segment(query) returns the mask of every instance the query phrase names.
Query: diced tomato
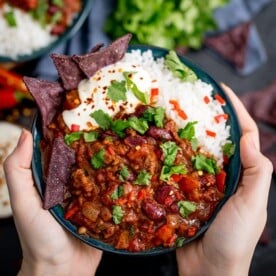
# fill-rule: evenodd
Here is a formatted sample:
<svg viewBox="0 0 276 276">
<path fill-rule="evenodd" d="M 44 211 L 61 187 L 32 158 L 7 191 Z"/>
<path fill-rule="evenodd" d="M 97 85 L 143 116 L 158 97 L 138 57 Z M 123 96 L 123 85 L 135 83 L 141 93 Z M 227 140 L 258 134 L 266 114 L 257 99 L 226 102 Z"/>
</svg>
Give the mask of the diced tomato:
<svg viewBox="0 0 276 276">
<path fill-rule="evenodd" d="M 224 120 L 227 120 L 229 116 L 227 113 L 222 113 L 224 114 L 219 114 L 214 117 L 215 122 L 218 123 L 219 123 Z"/>
<path fill-rule="evenodd" d="M 175 174 L 171 176 L 171 177 L 173 181 L 178 183 L 183 177 L 184 176 L 179 174 Z"/>
<path fill-rule="evenodd" d="M 143 188 L 139 190 L 141 191 L 138 192 L 138 200 L 142 200 L 146 198 L 147 193 L 146 189 Z"/>
<path fill-rule="evenodd" d="M 72 124 L 71 127 L 70 131 L 71 130 L 73 132 L 79 131 L 80 129 L 80 125 L 76 124 Z"/>
<path fill-rule="evenodd" d="M 214 96 L 217 101 L 222 105 L 226 104 L 225 103 L 225 101 L 219 94 L 215 94 Z"/>
<path fill-rule="evenodd" d="M 214 132 L 210 130 L 206 130 L 206 135 L 210 136 L 211 137 L 216 137 L 216 132 Z"/>
<path fill-rule="evenodd" d="M 221 170 L 216 176 L 216 183 L 217 187 L 220 192 L 224 193 L 225 189 L 225 188 L 226 172 L 223 170 Z"/>
<path fill-rule="evenodd" d="M 174 229 L 169 225 L 166 224 L 162 226 L 158 229 L 157 230 L 155 234 L 156 234 L 156 238 L 157 237 L 161 240 L 162 240 L 163 243 L 166 243 L 170 241 L 171 237 L 175 236 L 174 235 Z"/>
<path fill-rule="evenodd" d="M 114 149 L 110 146 L 107 147 L 107 152 L 111 155 L 115 155 L 115 153 Z"/>
<path fill-rule="evenodd" d="M 79 209 L 80 208 L 76 205 L 73 205 L 72 207 L 68 209 L 64 215 L 64 218 L 68 220 L 69 219 L 73 217 L 77 212 Z"/>
<path fill-rule="evenodd" d="M 188 228 L 186 232 L 186 235 L 189 237 L 193 237 L 196 233 L 198 229 L 196 226 L 192 226 Z"/>
<path fill-rule="evenodd" d="M 198 180 L 197 182 L 197 179 L 187 176 L 183 176 L 181 180 L 178 182 L 180 190 L 188 194 L 197 189 L 198 189 L 200 184 Z"/>
</svg>

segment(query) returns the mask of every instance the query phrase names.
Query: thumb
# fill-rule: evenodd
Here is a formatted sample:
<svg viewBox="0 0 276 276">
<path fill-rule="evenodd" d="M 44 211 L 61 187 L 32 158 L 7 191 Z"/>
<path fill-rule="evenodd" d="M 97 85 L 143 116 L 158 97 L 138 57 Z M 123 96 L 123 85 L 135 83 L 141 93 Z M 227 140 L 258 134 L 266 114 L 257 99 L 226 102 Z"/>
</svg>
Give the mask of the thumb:
<svg viewBox="0 0 276 276">
<path fill-rule="evenodd" d="M 23 212 L 28 210 L 23 210 L 30 207 L 34 208 L 36 206 L 41 205 L 41 201 L 39 196 L 34 186 L 31 169 L 30 168 L 31 163 L 32 155 L 33 142 L 31 133 L 24 129 L 22 131 L 16 147 L 12 153 L 8 156 L 4 163 L 4 169 L 10 196 L 11 204 L 13 211 L 19 210 L 23 208 L 22 212 Z"/>
<path fill-rule="evenodd" d="M 271 180 L 273 168 L 272 167 L 272 163 L 259 151 L 258 147 L 255 142 L 252 132 L 248 132 L 242 136 L 240 144 L 241 152 L 241 159 L 243 166 L 243 175 L 241 181 L 241 191 L 245 200 L 248 201 L 249 206 L 258 204 L 262 204 L 266 209 Z"/>
</svg>

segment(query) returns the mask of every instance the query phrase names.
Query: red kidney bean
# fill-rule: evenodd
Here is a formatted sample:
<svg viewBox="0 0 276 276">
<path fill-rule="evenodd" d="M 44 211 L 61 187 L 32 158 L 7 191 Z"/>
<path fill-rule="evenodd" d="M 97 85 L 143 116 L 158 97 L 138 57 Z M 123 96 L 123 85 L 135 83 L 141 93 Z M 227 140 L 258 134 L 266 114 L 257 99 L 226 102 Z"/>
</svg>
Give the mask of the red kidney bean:
<svg viewBox="0 0 276 276">
<path fill-rule="evenodd" d="M 171 140 L 172 138 L 172 137 L 171 133 L 167 130 L 163 128 L 159 128 L 154 126 L 151 126 L 147 132 L 148 135 L 156 139 L 158 139 Z"/>
<path fill-rule="evenodd" d="M 142 208 L 142 209 L 148 218 L 154 221 L 160 221 L 164 219 L 166 215 L 166 212 L 163 206 L 160 205 L 155 201 L 151 199 L 147 199 L 143 201 L 141 206 Z"/>
</svg>

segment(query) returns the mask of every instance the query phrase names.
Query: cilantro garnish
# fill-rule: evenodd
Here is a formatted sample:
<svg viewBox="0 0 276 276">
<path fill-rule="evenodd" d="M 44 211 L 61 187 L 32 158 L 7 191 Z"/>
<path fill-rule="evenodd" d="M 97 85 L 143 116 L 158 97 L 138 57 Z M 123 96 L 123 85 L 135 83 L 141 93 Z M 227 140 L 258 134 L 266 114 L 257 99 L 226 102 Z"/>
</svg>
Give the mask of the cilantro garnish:
<svg viewBox="0 0 276 276">
<path fill-rule="evenodd" d="M 178 134 L 180 138 L 189 140 L 189 141 L 193 138 L 195 137 L 195 124 L 197 124 L 197 121 L 192 121 L 194 122 L 188 122 L 184 128 L 179 129 Z"/>
<path fill-rule="evenodd" d="M 128 179 L 130 175 L 130 173 L 127 167 L 128 166 L 123 165 L 121 171 L 120 169 L 119 178 L 120 181 L 124 181 Z"/>
<path fill-rule="evenodd" d="M 125 80 L 118 82 L 120 81 L 113 80 L 108 88 L 108 90 L 107 97 L 113 101 L 116 102 L 121 101 L 125 101 L 127 100 L 126 93 L 127 92 L 126 87 L 126 81 L 123 81 Z"/>
<path fill-rule="evenodd" d="M 148 107 L 144 113 L 143 113 L 142 117 L 146 119 L 146 121 L 150 122 L 154 122 L 156 126 L 162 128 L 163 126 L 163 122 L 165 114 L 165 109 L 161 107 Z"/>
<path fill-rule="evenodd" d="M 229 158 L 234 154 L 236 146 L 231 142 L 227 142 L 229 143 L 224 144 L 222 148 L 223 154 Z"/>
<path fill-rule="evenodd" d="M 94 169 L 98 169 L 102 167 L 104 164 L 104 159 L 105 151 L 106 150 L 102 149 L 100 150 L 94 154 L 92 158 L 91 159 L 91 164 Z"/>
<path fill-rule="evenodd" d="M 196 211 L 196 206 L 193 202 L 189 201 L 182 200 L 177 203 L 177 204 L 179 208 L 179 213 L 180 213 L 182 217 L 186 218 L 192 213 L 195 211 Z"/>
<path fill-rule="evenodd" d="M 83 133 L 82 131 L 77 131 L 75 132 L 74 132 L 67 134 L 64 136 L 64 140 L 67 145 L 70 145 L 71 143 L 80 139 Z"/>
<path fill-rule="evenodd" d="M 122 220 L 124 213 L 121 206 L 117 205 L 114 205 L 112 211 L 113 222 L 116 224 L 120 224 Z"/>
<path fill-rule="evenodd" d="M 7 23 L 10 27 L 16 27 L 17 25 L 16 19 L 15 16 L 14 11 L 10 10 L 12 11 L 5 12 L 3 15 Z"/>
<path fill-rule="evenodd" d="M 211 174 L 215 174 L 218 172 L 218 168 L 216 162 L 213 158 L 208 158 L 205 156 L 200 154 L 192 157 L 193 164 L 195 169 L 198 170 L 206 171 L 206 172 Z"/>
<path fill-rule="evenodd" d="M 106 130 L 110 128 L 112 124 L 112 118 L 106 113 L 103 110 L 99 109 L 90 114 L 90 115 L 97 123 L 102 129 Z"/>
<path fill-rule="evenodd" d="M 164 157 L 164 165 L 171 166 L 172 166 L 176 157 L 177 153 L 177 152 L 179 149 L 179 147 L 175 144 L 177 143 L 170 141 L 168 141 L 160 145 L 161 149 L 162 149 Z"/>
<path fill-rule="evenodd" d="M 147 131 L 149 127 L 147 121 L 142 118 L 135 117 L 131 117 L 128 119 L 129 125 L 129 126 L 141 134 L 143 134 Z"/>
<path fill-rule="evenodd" d="M 121 197 L 124 193 L 124 189 L 122 185 L 119 185 L 113 192 L 110 197 L 111 197 L 111 199 L 115 200 Z"/>
<path fill-rule="evenodd" d="M 99 134 L 97 133 L 99 132 L 93 131 L 89 132 L 85 132 L 83 133 L 84 141 L 87 142 L 92 142 L 97 140 Z"/>
<path fill-rule="evenodd" d="M 167 67 L 172 73 L 174 76 L 182 80 L 186 81 L 193 82 L 197 80 L 197 77 L 193 70 L 192 70 L 181 62 L 181 61 L 178 57 L 175 51 L 171 50 L 165 57 L 165 61 L 164 62 Z"/>
<path fill-rule="evenodd" d="M 144 170 L 140 171 L 135 181 L 134 180 L 134 184 L 141 185 L 149 185 L 150 183 L 151 178 L 151 174 L 146 171 L 147 170 Z"/>
<path fill-rule="evenodd" d="M 177 174 L 186 174 L 187 172 L 186 166 L 183 164 L 179 164 L 181 165 L 168 166 L 164 165 L 162 168 L 160 175 L 160 179 L 163 181 L 168 181 L 172 175 Z"/>
</svg>

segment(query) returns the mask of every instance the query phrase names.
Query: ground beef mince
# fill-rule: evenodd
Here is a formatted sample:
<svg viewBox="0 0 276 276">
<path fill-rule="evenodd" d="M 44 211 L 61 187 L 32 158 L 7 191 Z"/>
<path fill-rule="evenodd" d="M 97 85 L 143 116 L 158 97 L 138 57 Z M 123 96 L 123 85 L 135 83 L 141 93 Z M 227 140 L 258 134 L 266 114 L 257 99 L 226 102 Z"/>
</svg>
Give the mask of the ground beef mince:
<svg viewBox="0 0 276 276">
<path fill-rule="evenodd" d="M 119 249 L 135 252 L 160 246 L 171 247 L 182 244 L 183 240 L 194 236 L 204 223 L 209 219 L 217 205 L 224 196 L 224 184 L 220 177 L 225 175 L 223 170 L 215 174 L 204 169 L 196 169 L 196 156 L 203 156 L 198 150 L 194 150 L 191 142 L 180 137 L 174 122 L 164 116 L 162 127 L 157 127 L 153 121 L 148 121 L 147 129 L 142 131 L 127 126 L 120 132 L 109 129 L 98 128 L 90 132 L 69 129 L 64 123 L 60 113 L 49 126 L 56 136 L 63 136 L 66 143 L 76 154 L 76 161 L 73 167 L 68 185 L 68 194 L 63 202 L 64 208 L 64 217 L 78 227 L 79 234 L 87 235 L 107 243 Z M 145 119 L 148 106 L 144 105 L 138 107 L 134 113 L 127 115 L 117 115 L 116 122 L 126 122 L 135 118 L 140 121 Z M 65 106 L 70 106 L 70 102 L 64 102 Z M 73 101 L 69 96 L 66 101 Z M 203 157 L 208 160 L 208 154 Z"/>
</svg>

